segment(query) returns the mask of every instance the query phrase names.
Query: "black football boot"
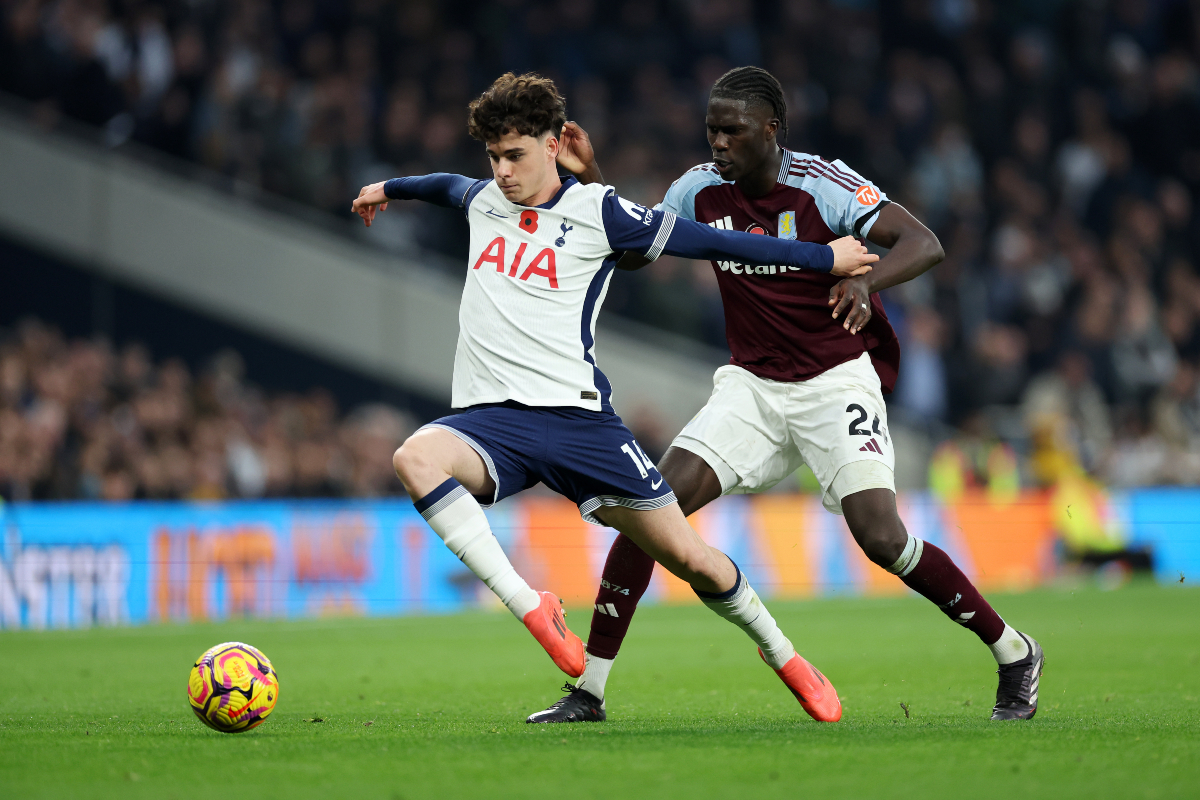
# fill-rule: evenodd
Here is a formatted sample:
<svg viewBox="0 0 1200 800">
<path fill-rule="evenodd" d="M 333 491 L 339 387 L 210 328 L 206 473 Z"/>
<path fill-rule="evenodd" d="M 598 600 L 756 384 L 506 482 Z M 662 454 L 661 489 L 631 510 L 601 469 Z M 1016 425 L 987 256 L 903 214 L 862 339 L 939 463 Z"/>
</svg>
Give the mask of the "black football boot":
<svg viewBox="0 0 1200 800">
<path fill-rule="evenodd" d="M 603 701 L 587 691 L 569 683 L 564 684 L 561 690 L 568 693 L 549 708 L 532 714 L 526 719 L 526 723 L 559 723 L 604 721 L 606 717 Z"/>
<path fill-rule="evenodd" d="M 1032 719 L 1036 712 L 1040 678 L 1044 663 L 1044 653 L 1038 642 L 1022 633 L 1018 632 L 1028 645 L 1030 651 L 1027 656 L 1011 664 L 1003 665 L 998 669 L 999 681 L 996 698 L 991 720 Z"/>
</svg>

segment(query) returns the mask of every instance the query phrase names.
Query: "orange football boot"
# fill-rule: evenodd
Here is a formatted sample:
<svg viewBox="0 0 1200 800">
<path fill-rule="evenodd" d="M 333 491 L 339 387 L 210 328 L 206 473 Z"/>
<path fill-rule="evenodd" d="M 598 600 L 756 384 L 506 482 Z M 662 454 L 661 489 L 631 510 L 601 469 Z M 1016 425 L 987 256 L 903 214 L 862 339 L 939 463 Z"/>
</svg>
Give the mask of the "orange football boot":
<svg viewBox="0 0 1200 800">
<path fill-rule="evenodd" d="M 842 707 L 835 689 L 820 672 L 797 653 L 782 668 L 775 671 L 799 701 L 803 709 L 815 720 L 821 722 L 838 722 L 842 714 Z M 765 660 L 761 647 L 758 654 Z"/>
<path fill-rule="evenodd" d="M 539 592 L 541 599 L 539 607 L 526 614 L 523 619 L 523 623 L 534 637 L 548 653 L 556 665 L 571 677 L 578 678 L 583 674 L 585 666 L 585 654 L 583 642 L 567 628 L 561 606 L 561 601 L 551 592 Z"/>
</svg>

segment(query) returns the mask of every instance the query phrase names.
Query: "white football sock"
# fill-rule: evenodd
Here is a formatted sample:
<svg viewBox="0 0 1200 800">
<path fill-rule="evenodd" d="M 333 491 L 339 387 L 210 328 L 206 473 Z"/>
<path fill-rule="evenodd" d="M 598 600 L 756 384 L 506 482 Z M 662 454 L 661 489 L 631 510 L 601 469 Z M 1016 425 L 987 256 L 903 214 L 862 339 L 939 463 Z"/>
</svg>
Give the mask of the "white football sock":
<svg viewBox="0 0 1200 800">
<path fill-rule="evenodd" d="M 1016 630 L 1006 624 L 1001 637 L 989 647 L 998 665 L 1005 665 L 1015 662 L 1028 655 L 1029 651 L 1029 646 Z"/>
<path fill-rule="evenodd" d="M 747 634 L 762 650 L 767 663 L 774 669 L 780 669 L 796 654 L 793 645 L 782 633 L 772 616 L 735 564 L 737 575 L 735 586 L 727 592 L 720 595 L 696 592 L 704 604 L 721 616 L 743 629 Z"/>
<path fill-rule="evenodd" d="M 919 562 L 923 551 L 924 541 L 910 534 L 900 557 L 886 570 L 903 578 L 913 571 Z"/>
<path fill-rule="evenodd" d="M 577 688 L 584 689 L 594 696 L 603 701 L 606 682 L 615 660 L 601 658 L 587 653 L 585 657 L 585 669 L 583 674 L 577 682 Z"/>
<path fill-rule="evenodd" d="M 478 577 L 484 582 L 519 620 L 540 605 L 540 597 L 516 572 L 491 530 L 487 519 L 480 505 L 463 486 L 454 479 L 450 479 L 429 494 L 417 501 L 416 506 L 431 527 L 442 539 L 450 550 Z"/>
</svg>

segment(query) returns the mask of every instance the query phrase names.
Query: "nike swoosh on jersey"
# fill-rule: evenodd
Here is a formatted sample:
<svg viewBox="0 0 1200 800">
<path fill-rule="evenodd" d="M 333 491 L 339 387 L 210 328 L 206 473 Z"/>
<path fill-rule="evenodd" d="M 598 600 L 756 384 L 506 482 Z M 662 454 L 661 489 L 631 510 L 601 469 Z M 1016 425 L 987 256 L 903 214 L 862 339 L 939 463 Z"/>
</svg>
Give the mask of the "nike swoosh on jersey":
<svg viewBox="0 0 1200 800">
<path fill-rule="evenodd" d="M 663 478 L 660 477 L 659 481 L 657 482 L 652 482 L 652 489 L 656 491 L 663 482 Z"/>
<path fill-rule="evenodd" d="M 500 214 L 493 209 L 489 209 L 484 212 L 489 215 L 503 219 L 508 219 L 511 217 L 508 215 Z"/>
</svg>

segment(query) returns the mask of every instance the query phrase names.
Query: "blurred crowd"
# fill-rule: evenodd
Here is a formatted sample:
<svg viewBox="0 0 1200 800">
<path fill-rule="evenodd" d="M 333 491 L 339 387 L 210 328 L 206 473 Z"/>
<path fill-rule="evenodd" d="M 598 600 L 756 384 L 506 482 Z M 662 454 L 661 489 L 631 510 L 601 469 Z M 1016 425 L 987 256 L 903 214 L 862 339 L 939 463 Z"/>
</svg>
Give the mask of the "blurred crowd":
<svg viewBox="0 0 1200 800">
<path fill-rule="evenodd" d="M 1090 472 L 1120 485 L 1200 482 L 1200 217 L 1200 5 L 1193 0 L 643 0 L 495 0 L 475 2 L 357 0 L 1 0 L 0 90 L 25 98 L 44 125 L 65 116 L 102 126 L 111 146 L 132 140 L 199 163 L 231 178 L 345 216 L 359 185 L 395 175 L 443 171 L 489 176 L 481 147 L 466 136 L 465 105 L 501 72 L 535 70 L 557 79 L 571 115 L 590 132 L 607 180 L 626 196 L 652 204 L 684 170 L 709 159 L 702 122 L 709 85 L 732 65 L 759 64 L 773 71 L 788 92 L 788 147 L 843 160 L 932 227 L 945 244 L 948 259 L 927 276 L 886 293 L 885 301 L 903 342 L 904 362 L 892 406 L 895 419 L 957 449 L 962 481 L 987 481 L 987 458 L 971 456 L 1001 442 L 1018 450 L 1022 483 L 1052 482 L 1043 465 Z M 709 265 L 665 258 L 652 268 L 613 280 L 608 311 L 720 347 L 724 341 L 720 297 Z M 465 225 L 454 214 L 413 205 L 389 211 L 373 236 L 400 250 L 413 245 L 457 256 L 466 251 Z M 299 418 L 336 427 L 319 399 L 287 400 Z M 174 386 L 176 368 L 162 365 L 155 380 Z"/>
<path fill-rule="evenodd" d="M 0 498 L 7 500 L 46 499 L 179 499 L 208 500 L 232 497 L 289 497 L 380 496 L 404 492 L 391 467 L 391 454 L 416 426 L 406 413 L 382 404 L 365 405 L 342 417 L 330 393 L 317 389 L 305 395 L 268 394 L 245 380 L 242 359 L 232 350 L 218 352 L 198 373 L 176 358 L 155 363 L 145 347 L 133 343 L 117 352 L 104 341 L 66 340 L 53 328 L 29 318 L 10 331 L 0 330 Z"/>
</svg>

